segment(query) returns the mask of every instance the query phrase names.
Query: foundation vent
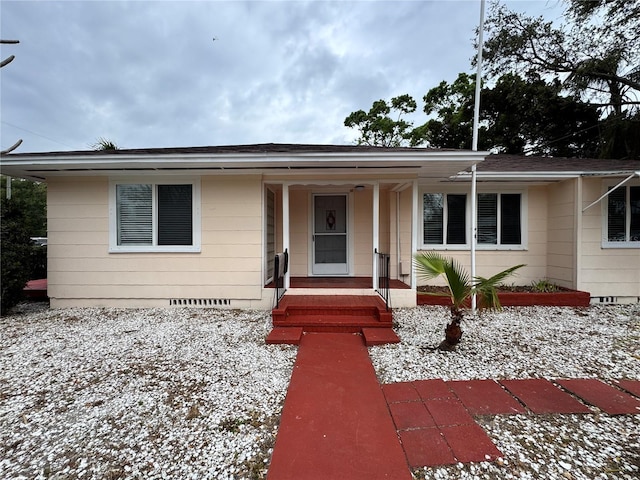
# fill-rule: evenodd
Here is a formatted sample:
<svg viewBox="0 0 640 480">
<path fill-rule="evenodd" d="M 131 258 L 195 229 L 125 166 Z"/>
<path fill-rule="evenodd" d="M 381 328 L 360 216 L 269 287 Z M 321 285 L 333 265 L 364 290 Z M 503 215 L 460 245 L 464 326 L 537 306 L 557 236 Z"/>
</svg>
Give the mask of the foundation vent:
<svg viewBox="0 0 640 480">
<path fill-rule="evenodd" d="M 169 301 L 170 306 L 195 307 L 227 307 L 231 306 L 231 299 L 213 299 L 209 298 L 205 299 L 199 298 L 200 299 L 190 298 L 177 298 L 171 299 Z"/>
<path fill-rule="evenodd" d="M 608 296 L 602 297 L 598 297 L 599 301 L 598 303 L 605 304 L 616 304 L 619 302 L 618 301 L 617 297 L 613 296 Z"/>
</svg>

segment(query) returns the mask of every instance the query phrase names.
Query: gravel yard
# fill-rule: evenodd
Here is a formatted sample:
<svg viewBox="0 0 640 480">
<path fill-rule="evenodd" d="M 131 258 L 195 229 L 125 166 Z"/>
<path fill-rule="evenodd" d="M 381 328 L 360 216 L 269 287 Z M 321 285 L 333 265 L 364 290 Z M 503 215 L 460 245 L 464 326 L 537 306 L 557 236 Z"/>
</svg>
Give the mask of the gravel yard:
<svg viewBox="0 0 640 480">
<path fill-rule="evenodd" d="M 455 353 L 431 352 L 422 348 L 436 346 L 442 339 L 449 312 L 445 307 L 421 307 L 417 309 L 393 311 L 402 343 L 370 349 L 371 358 L 382 383 L 433 378 L 453 379 L 559 378 L 640 379 L 640 304 L 622 306 L 596 306 L 582 309 L 551 307 L 506 308 L 500 312 L 487 312 L 463 322 L 463 339 Z M 594 410 L 594 415 L 506 415 L 481 418 L 479 422 L 505 457 L 496 463 L 470 464 L 415 471 L 416 478 L 439 479 L 456 478 L 507 479 L 640 479 L 640 415 L 609 416 Z"/>
<path fill-rule="evenodd" d="M 266 346 L 263 341 L 270 328 L 270 312 L 193 309 L 79 309 L 57 310 L 21 305 L 22 313 L 0 318 L 0 479 L 17 479 L 241 479 L 264 478 L 297 348 L 289 346 Z M 370 348 L 371 357 L 382 383 L 430 378 L 446 379 L 559 377 L 640 378 L 640 305 L 584 308 L 513 308 L 468 319 L 463 325 L 465 333 L 457 352 L 445 353 L 423 350 L 439 343 L 449 310 L 439 307 L 395 310 L 394 314 L 402 344 Z M 415 472 L 416 478 L 462 478 L 637 479 L 640 475 L 640 415 L 612 417 L 595 411 L 593 415 L 525 415 L 486 417 L 479 421 L 505 456 L 497 462 L 444 467 Z"/>
</svg>

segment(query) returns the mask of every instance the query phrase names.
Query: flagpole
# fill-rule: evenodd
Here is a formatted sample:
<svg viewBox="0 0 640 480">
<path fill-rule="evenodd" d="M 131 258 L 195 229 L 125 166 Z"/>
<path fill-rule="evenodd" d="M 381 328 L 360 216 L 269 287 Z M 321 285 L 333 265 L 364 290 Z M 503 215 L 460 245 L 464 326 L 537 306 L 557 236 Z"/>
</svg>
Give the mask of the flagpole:
<svg viewBox="0 0 640 480">
<path fill-rule="evenodd" d="M 485 0 L 481 0 L 480 11 L 480 17 L 478 35 L 477 68 L 475 89 L 473 131 L 472 146 L 472 151 L 478 151 L 478 138 L 481 84 L 482 62 L 483 37 L 485 6 Z M 471 202 L 471 270 L 472 282 L 475 282 L 476 272 L 476 253 L 477 231 L 477 178 L 476 165 L 472 165 Z M 477 307 L 477 298 L 474 292 L 471 299 L 472 312 L 475 314 Z"/>
</svg>

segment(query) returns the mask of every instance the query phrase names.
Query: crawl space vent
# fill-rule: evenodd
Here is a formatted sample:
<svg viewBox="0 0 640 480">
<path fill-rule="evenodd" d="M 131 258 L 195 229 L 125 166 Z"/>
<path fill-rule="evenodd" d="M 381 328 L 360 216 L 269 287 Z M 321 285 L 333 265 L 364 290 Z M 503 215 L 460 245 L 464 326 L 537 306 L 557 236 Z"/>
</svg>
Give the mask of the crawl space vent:
<svg viewBox="0 0 640 480">
<path fill-rule="evenodd" d="M 203 307 L 230 306 L 231 304 L 231 299 L 210 299 L 212 298 L 204 299 L 182 298 L 178 298 L 169 300 L 170 306 Z"/>
</svg>

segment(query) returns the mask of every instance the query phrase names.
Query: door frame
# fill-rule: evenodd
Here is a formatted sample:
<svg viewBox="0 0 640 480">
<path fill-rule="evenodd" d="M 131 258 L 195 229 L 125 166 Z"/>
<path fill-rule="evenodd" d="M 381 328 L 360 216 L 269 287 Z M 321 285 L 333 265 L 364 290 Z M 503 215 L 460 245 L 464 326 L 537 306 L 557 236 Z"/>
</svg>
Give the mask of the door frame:
<svg viewBox="0 0 640 480">
<path fill-rule="evenodd" d="M 321 190 L 312 190 L 309 192 L 308 211 L 308 266 L 307 268 L 308 276 L 322 277 L 333 276 L 353 276 L 354 267 L 354 206 L 353 195 L 351 191 L 343 189 L 323 189 Z M 347 272 L 342 274 L 315 274 L 313 270 L 314 262 L 314 244 L 313 237 L 315 228 L 314 224 L 315 206 L 315 196 L 336 196 L 342 195 L 346 197 L 346 213 L 347 217 L 346 228 L 346 240 Z"/>
</svg>

